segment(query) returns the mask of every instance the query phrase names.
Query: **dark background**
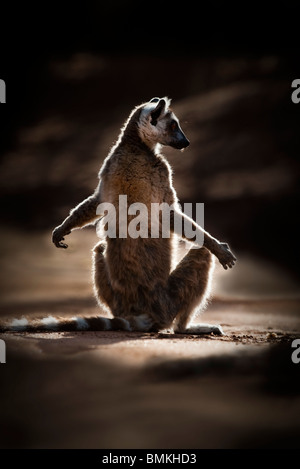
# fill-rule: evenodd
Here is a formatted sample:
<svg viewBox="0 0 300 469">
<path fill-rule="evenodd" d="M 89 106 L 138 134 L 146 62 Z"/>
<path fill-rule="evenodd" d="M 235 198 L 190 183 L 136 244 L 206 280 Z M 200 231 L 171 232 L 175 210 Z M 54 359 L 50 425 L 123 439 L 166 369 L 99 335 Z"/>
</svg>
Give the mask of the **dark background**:
<svg viewBox="0 0 300 469">
<path fill-rule="evenodd" d="M 291 362 L 291 339 L 299 335 L 299 266 L 299 105 L 291 103 L 291 82 L 299 76 L 299 9 L 296 2 L 269 4 L 214 2 L 120 2 L 108 1 L 22 3 L 10 2 L 0 6 L 0 78 L 7 82 L 7 104 L 0 106 L 0 187 L 1 207 L 0 246 L 1 320 L 26 317 L 29 321 L 48 316 L 99 315 L 90 280 L 90 251 L 98 238 L 92 229 L 71 234 L 67 251 L 54 248 L 50 232 L 67 216 L 67 212 L 95 189 L 99 167 L 133 106 L 157 96 L 169 96 L 191 144 L 183 153 L 167 148 L 163 150 L 174 169 L 174 184 L 181 202 L 205 202 L 205 228 L 220 239 L 229 243 L 239 262 L 231 272 L 216 269 L 214 298 L 207 311 L 207 321 L 224 325 L 225 338 L 203 338 L 116 332 L 57 334 L 6 333 L 7 362 L 0 371 L 1 413 L 0 446 L 7 448 L 117 448 L 221 448 L 291 448 L 299 446 L 299 425 L 294 416 L 299 414 L 297 365 Z"/>
<path fill-rule="evenodd" d="M 171 154 L 170 160 L 175 169 L 175 182 L 181 201 L 204 202 L 206 209 L 206 228 L 216 236 L 228 241 L 236 252 L 244 250 L 274 261 L 297 274 L 299 260 L 298 229 L 299 120 L 300 106 L 291 102 L 291 82 L 299 76 L 299 54 L 297 45 L 298 17 L 297 2 L 265 7 L 261 4 L 197 3 L 117 1 L 110 2 L 90 1 L 83 4 L 45 2 L 40 5 L 11 3 L 4 7 L 1 29 L 0 77 L 7 82 L 7 104 L 1 107 L 1 217 L 3 226 L 31 230 L 50 230 L 62 221 L 67 212 L 94 189 L 98 170 L 122 123 L 134 105 L 157 96 L 167 95 L 173 99 L 174 107 L 192 144 L 184 156 Z"/>
</svg>

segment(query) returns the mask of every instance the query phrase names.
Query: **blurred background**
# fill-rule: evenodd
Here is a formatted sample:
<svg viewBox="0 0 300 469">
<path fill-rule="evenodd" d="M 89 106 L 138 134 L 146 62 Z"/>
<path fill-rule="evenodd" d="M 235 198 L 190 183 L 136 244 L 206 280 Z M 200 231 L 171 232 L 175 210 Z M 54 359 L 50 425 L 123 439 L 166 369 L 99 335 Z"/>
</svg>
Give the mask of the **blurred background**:
<svg viewBox="0 0 300 469">
<path fill-rule="evenodd" d="M 2 227 L 35 233 L 39 230 L 51 231 L 67 214 L 70 209 L 92 192 L 97 183 L 97 173 L 122 124 L 134 106 L 155 96 L 167 95 L 173 99 L 173 108 L 192 144 L 183 154 L 167 150 L 166 154 L 174 168 L 174 180 L 181 202 L 204 202 L 206 229 L 231 245 L 234 251 L 246 251 L 281 266 L 293 275 L 297 274 L 299 258 L 298 189 L 299 161 L 299 107 L 291 101 L 291 82 L 299 76 L 299 54 L 296 48 L 296 1 L 284 9 L 274 6 L 268 11 L 255 7 L 233 9 L 226 1 L 204 6 L 193 3 L 171 5 L 163 3 L 158 9 L 136 1 L 113 1 L 109 2 L 91 1 L 79 6 L 46 2 L 41 6 L 9 6 L 5 14 L 6 22 L 2 30 L 0 73 L 7 85 L 7 105 L 1 106 L 0 179 Z"/>
<path fill-rule="evenodd" d="M 92 298 L 90 249 L 98 241 L 93 227 L 71 235 L 67 252 L 55 249 L 51 242 L 51 232 L 68 214 L 71 209 L 92 193 L 97 184 L 97 174 L 124 121 L 133 107 L 156 96 L 168 96 L 192 145 L 182 153 L 168 147 L 163 150 L 174 169 L 174 182 L 180 202 L 205 203 L 205 229 L 222 241 L 227 241 L 238 258 L 237 266 L 229 273 L 217 266 L 214 293 L 215 298 L 299 298 L 299 227 L 298 218 L 299 196 L 299 105 L 291 102 L 292 82 L 300 76 L 297 42 L 297 2 L 266 10 L 254 4 L 246 10 L 224 2 L 202 5 L 191 2 L 171 6 L 163 1 L 158 8 L 132 0 L 104 2 L 93 0 L 79 6 L 53 2 L 44 4 L 6 5 L 3 9 L 4 24 L 1 29 L 0 77 L 6 81 L 7 103 L 1 107 L 0 146 L 1 248 L 1 298 L 0 315 L 12 314 L 18 305 L 29 302 L 28 311 L 41 311 L 41 302 L 56 299 L 58 309 L 63 298 L 72 305 L 78 297 Z"/>
<path fill-rule="evenodd" d="M 115 335 L 59 336 L 8 336 L 8 361 L 1 373 L 2 432 L 1 443 L 4 447 L 223 447 L 299 445 L 299 426 L 295 420 L 298 400 L 289 401 L 277 396 L 280 392 L 288 399 L 296 394 L 295 365 L 290 376 L 290 342 L 284 354 L 252 360 L 243 354 L 223 361 L 223 352 L 241 349 L 243 341 L 264 343 L 275 338 L 267 330 L 299 332 L 299 126 L 300 106 L 291 102 L 292 80 L 300 78 L 298 37 L 299 26 L 298 1 L 264 7 L 262 3 L 184 2 L 92 1 L 81 3 L 51 2 L 17 4 L 12 1 L 1 7 L 0 78 L 6 81 L 7 103 L 0 107 L 0 193 L 1 201 L 0 246 L 1 318 L 56 314 L 98 314 L 91 283 L 91 249 L 98 240 L 94 228 L 71 233 L 68 250 L 58 250 L 51 244 L 51 232 L 67 215 L 70 209 L 92 193 L 96 185 L 99 168 L 133 107 L 156 96 L 169 96 L 191 145 L 183 153 L 166 148 L 164 152 L 174 169 L 174 184 L 181 202 L 205 203 L 205 228 L 216 237 L 229 243 L 239 260 L 234 269 L 227 273 L 217 266 L 214 298 L 207 315 L 232 330 L 229 342 L 199 341 Z M 152 383 L 150 361 L 174 354 L 169 371 L 157 369 Z M 183 382 L 166 381 L 171 370 L 187 379 Z M 190 361 L 186 366 L 177 360 L 183 357 L 201 357 L 199 362 Z M 133 364 L 146 364 L 141 374 L 133 376 Z M 242 303 L 249 298 L 259 298 L 270 302 Z M 240 347 L 235 347 L 240 332 Z"/>
</svg>

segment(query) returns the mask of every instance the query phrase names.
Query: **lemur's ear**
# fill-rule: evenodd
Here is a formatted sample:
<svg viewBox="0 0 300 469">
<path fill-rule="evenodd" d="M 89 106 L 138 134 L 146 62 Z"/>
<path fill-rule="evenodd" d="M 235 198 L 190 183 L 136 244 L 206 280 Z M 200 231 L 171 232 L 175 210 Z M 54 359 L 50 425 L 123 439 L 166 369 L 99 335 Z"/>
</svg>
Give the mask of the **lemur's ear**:
<svg viewBox="0 0 300 469">
<path fill-rule="evenodd" d="M 164 110 L 165 109 L 166 103 L 164 99 L 160 99 L 157 105 L 153 111 L 151 113 L 151 119 L 150 123 L 155 126 L 157 125 L 157 121 L 159 117 Z M 153 102 L 157 102 L 152 100 L 151 100 Z M 155 99 L 156 101 L 156 98 L 152 98 Z"/>
</svg>

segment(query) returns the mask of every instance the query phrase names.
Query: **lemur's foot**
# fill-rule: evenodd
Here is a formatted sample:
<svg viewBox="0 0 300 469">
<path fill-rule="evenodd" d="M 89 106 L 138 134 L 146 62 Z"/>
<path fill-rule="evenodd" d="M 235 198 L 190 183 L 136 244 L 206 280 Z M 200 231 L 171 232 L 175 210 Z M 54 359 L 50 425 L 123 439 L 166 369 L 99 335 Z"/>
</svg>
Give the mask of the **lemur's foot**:
<svg viewBox="0 0 300 469">
<path fill-rule="evenodd" d="M 198 325 L 193 325 L 183 330 L 177 330 L 175 329 L 174 333 L 179 333 L 197 335 L 204 335 L 213 333 L 215 335 L 225 335 L 221 326 L 220 325 L 202 324 L 196 324 Z"/>
</svg>

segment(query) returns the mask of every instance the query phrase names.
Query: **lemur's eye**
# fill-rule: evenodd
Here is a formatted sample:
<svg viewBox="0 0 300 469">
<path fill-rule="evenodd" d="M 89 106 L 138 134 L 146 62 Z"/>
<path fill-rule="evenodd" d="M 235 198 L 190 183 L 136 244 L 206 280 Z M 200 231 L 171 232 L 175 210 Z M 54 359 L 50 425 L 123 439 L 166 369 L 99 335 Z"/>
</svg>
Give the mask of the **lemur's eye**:
<svg viewBox="0 0 300 469">
<path fill-rule="evenodd" d="M 175 121 L 174 120 L 171 124 L 171 130 L 174 131 L 177 129 L 177 122 Z"/>
</svg>

